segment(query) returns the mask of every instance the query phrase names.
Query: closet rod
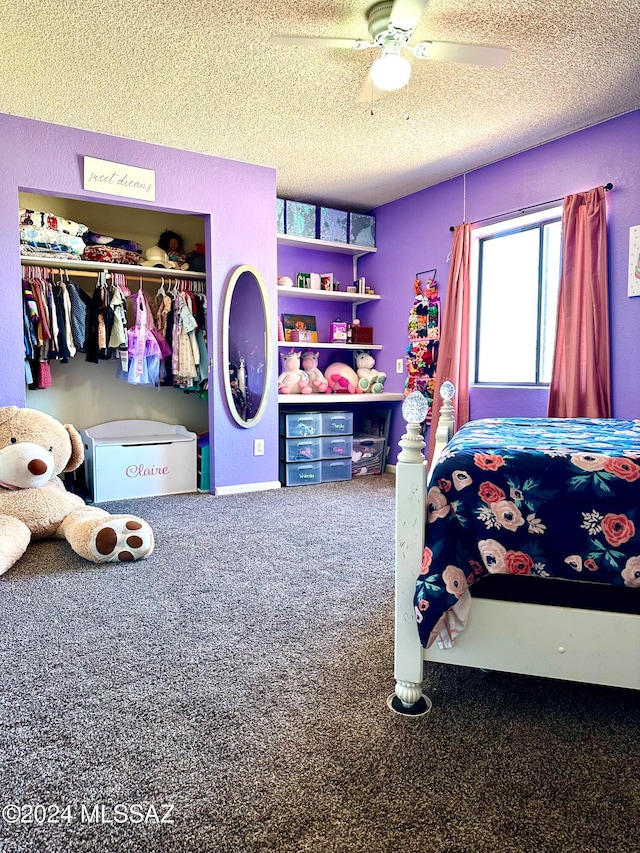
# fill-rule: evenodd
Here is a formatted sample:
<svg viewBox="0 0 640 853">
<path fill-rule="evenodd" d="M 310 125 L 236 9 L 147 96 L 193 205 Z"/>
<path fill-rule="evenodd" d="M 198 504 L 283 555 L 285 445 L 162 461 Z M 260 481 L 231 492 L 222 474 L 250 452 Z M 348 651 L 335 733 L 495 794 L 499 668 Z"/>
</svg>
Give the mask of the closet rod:
<svg viewBox="0 0 640 853">
<path fill-rule="evenodd" d="M 29 255 L 30 256 L 21 256 L 21 265 L 26 266 L 33 266 L 56 269 L 82 271 L 87 274 L 96 273 L 103 271 L 122 274 L 129 278 L 160 278 L 206 280 L 206 273 L 153 267 L 106 263 L 96 263 L 88 261 L 38 257 Z"/>
<path fill-rule="evenodd" d="M 526 211 L 563 201 L 563 198 L 558 198 L 552 200 L 520 208 L 515 210 L 509 211 L 479 220 L 476 220 L 470 224 L 475 225 L 493 220 L 499 220 L 503 217 L 511 215 L 515 213 L 523 213 Z M 604 185 L 604 190 L 609 191 L 613 189 L 613 184 L 610 182 Z M 456 226 L 450 226 L 449 230 L 453 232 Z"/>
</svg>

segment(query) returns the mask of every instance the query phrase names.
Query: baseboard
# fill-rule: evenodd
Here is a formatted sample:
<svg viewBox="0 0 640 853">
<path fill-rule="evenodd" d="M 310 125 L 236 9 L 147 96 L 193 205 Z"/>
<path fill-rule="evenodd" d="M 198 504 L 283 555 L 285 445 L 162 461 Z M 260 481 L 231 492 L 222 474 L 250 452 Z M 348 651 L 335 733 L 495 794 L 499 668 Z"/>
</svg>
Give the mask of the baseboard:
<svg viewBox="0 0 640 853">
<path fill-rule="evenodd" d="M 395 475 L 396 473 L 396 465 L 394 464 L 387 464 L 385 467 L 385 473 L 391 473 Z"/>
<path fill-rule="evenodd" d="M 217 496 L 261 491 L 281 488 L 281 483 L 278 481 L 270 481 L 266 482 L 243 484 L 232 486 L 224 486 L 216 487 L 213 493 Z"/>
</svg>

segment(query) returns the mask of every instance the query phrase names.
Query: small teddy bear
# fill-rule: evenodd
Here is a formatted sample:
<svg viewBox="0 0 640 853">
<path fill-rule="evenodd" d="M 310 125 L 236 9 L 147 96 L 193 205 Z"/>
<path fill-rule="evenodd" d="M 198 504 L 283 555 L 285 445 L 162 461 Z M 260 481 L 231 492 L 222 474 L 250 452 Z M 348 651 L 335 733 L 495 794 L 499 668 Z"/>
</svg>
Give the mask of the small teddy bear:
<svg viewBox="0 0 640 853">
<path fill-rule="evenodd" d="M 367 351 L 358 351 L 356 354 L 356 371 L 358 378 L 358 385 L 363 392 L 368 393 L 381 394 L 384 389 L 384 383 L 387 377 L 385 373 L 374 370 L 375 360 Z"/>
<path fill-rule="evenodd" d="M 323 373 L 318 367 L 319 352 L 314 352 L 310 350 L 306 350 L 302 353 L 301 360 L 301 365 L 302 369 L 307 375 L 308 381 L 311 386 L 313 392 L 322 393 L 331 393 L 331 389 L 329 389 L 327 381 Z"/>
<path fill-rule="evenodd" d="M 282 354 L 283 365 L 284 369 L 278 379 L 278 393 L 283 394 L 312 394 L 312 389 L 305 372 L 300 366 L 300 353 L 292 349 L 287 353 Z"/>
<path fill-rule="evenodd" d="M 31 541 L 53 538 L 65 539 L 74 551 L 86 560 L 97 563 L 140 560 L 150 555 L 154 546 L 153 531 L 146 521 L 132 515 L 113 515 L 98 507 L 86 505 L 80 497 L 67 491 L 59 475 L 77 469 L 84 460 L 84 447 L 80 434 L 73 426 L 62 424 L 49 415 L 33 409 L 7 406 L 0 408 L 0 575 L 9 570 L 26 551 Z"/>
</svg>

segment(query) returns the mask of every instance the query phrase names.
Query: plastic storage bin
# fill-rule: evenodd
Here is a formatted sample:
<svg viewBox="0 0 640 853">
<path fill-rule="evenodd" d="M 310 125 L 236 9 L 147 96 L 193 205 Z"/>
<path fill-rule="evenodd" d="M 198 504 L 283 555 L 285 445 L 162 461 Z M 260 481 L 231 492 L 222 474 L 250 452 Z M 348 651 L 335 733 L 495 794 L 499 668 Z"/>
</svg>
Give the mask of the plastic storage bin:
<svg viewBox="0 0 640 853">
<path fill-rule="evenodd" d="M 292 437 L 308 437 L 321 434 L 322 426 L 321 416 L 319 412 L 294 412 L 281 415 L 280 434 L 287 438 Z"/>
<path fill-rule="evenodd" d="M 327 436 L 330 435 L 351 435 L 353 432 L 353 413 L 349 412 L 330 411 L 320 413 L 321 419 L 321 435 Z"/>
<path fill-rule="evenodd" d="M 325 459 L 345 458 L 350 460 L 352 451 L 352 436 L 325 436 L 320 439 L 321 447 L 321 454 L 320 458 Z"/>
<path fill-rule="evenodd" d="M 296 486 L 313 484 L 322 482 L 321 465 L 321 461 L 299 463 L 295 462 L 287 463 L 281 463 L 280 468 L 280 480 L 287 486 Z"/>
<path fill-rule="evenodd" d="M 319 437 L 311 438 L 295 438 L 281 439 L 280 446 L 280 458 L 286 462 L 311 461 L 319 461 L 322 457 L 322 439 Z"/>
<path fill-rule="evenodd" d="M 352 476 L 352 470 L 351 459 L 322 460 L 321 464 L 321 474 L 323 483 L 337 481 L 351 480 Z"/>
<path fill-rule="evenodd" d="M 351 456 L 352 462 L 352 476 L 357 476 L 369 474 L 378 474 L 382 472 L 384 468 L 384 459 L 385 437 L 377 437 L 368 435 L 358 434 L 353 437 L 353 443 Z"/>
</svg>

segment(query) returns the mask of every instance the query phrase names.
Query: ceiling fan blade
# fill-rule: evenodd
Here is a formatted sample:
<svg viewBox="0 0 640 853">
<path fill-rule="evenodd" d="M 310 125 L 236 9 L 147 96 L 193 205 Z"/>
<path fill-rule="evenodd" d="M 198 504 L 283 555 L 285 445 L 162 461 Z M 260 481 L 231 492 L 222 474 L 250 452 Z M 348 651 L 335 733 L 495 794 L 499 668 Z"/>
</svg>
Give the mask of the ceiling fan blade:
<svg viewBox="0 0 640 853">
<path fill-rule="evenodd" d="M 358 101 L 362 103 L 370 103 L 377 100 L 382 97 L 389 94 L 389 92 L 384 90 L 379 89 L 374 85 L 370 69 L 364 80 L 358 95 Z"/>
<path fill-rule="evenodd" d="M 491 67 L 502 67 L 509 61 L 511 54 L 511 49 L 503 47 L 443 42 L 422 42 L 411 48 L 418 58 L 449 62 L 459 62 Z"/>
<path fill-rule="evenodd" d="M 323 48 L 342 48 L 358 50 L 376 46 L 373 43 L 362 40 L 341 38 L 319 37 L 306 37 L 279 35 L 273 35 L 268 40 L 270 44 L 288 46 L 318 47 Z"/>
<path fill-rule="evenodd" d="M 389 24 L 396 28 L 411 33 L 417 25 L 427 4 L 427 0 L 394 0 L 390 15 Z"/>
</svg>

